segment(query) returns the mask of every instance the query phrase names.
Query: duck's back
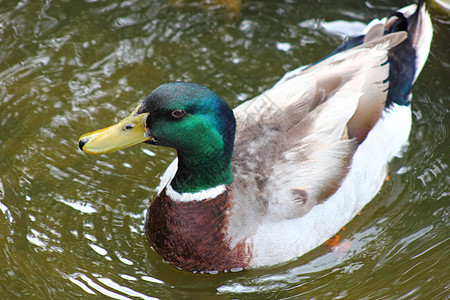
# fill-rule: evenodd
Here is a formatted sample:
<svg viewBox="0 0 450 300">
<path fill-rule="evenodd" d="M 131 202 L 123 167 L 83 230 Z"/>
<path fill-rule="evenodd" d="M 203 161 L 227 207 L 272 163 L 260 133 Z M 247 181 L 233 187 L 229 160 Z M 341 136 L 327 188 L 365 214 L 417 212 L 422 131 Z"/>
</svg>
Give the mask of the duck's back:
<svg viewBox="0 0 450 300">
<path fill-rule="evenodd" d="M 387 164 L 407 142 L 411 124 L 410 108 L 409 103 L 397 103 L 397 99 L 392 100 L 398 90 L 407 91 L 404 96 L 409 97 L 409 89 L 419 73 L 428 54 L 431 37 L 431 22 L 424 8 L 413 18 L 415 6 L 402 9 L 413 24 L 410 35 L 407 41 L 405 31 L 396 32 L 392 27 L 398 16 L 372 24 L 365 37 L 361 38 L 360 45 L 349 49 L 339 49 L 335 54 L 316 64 L 293 72 L 285 77 L 271 89 L 254 99 L 235 108 L 237 127 L 233 165 L 235 177 L 234 201 L 228 228 L 231 245 L 248 236 L 253 236 L 249 242 L 255 251 L 252 261 L 255 266 L 272 264 L 294 258 L 314 248 L 347 223 L 376 195 L 386 175 Z M 391 66 L 404 60 L 408 63 L 409 57 L 401 58 L 408 51 L 414 51 L 416 64 L 411 74 L 408 87 L 399 86 L 405 82 L 392 77 L 399 76 L 399 66 Z"/>
</svg>

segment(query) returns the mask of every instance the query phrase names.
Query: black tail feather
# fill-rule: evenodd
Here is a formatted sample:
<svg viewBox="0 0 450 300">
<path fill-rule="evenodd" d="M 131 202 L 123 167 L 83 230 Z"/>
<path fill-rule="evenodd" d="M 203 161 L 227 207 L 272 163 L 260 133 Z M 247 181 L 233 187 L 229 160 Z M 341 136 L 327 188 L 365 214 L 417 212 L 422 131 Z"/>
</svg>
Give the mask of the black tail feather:
<svg viewBox="0 0 450 300">
<path fill-rule="evenodd" d="M 414 13 L 406 16 L 402 13 L 397 11 L 386 21 L 385 34 L 404 31 L 408 32 L 408 38 L 403 42 L 390 50 L 388 55 L 389 67 L 389 87 L 388 96 L 386 102 L 386 107 L 390 106 L 394 103 L 401 105 L 410 105 L 410 92 L 416 75 L 417 69 L 416 59 L 417 55 L 416 50 L 413 46 L 419 37 L 420 33 L 420 28 L 422 25 L 421 12 L 426 1 L 424 0 L 419 0 L 417 7 Z M 350 39 L 333 51 L 330 56 L 342 51 L 361 45 L 364 41 L 364 34 Z"/>
</svg>

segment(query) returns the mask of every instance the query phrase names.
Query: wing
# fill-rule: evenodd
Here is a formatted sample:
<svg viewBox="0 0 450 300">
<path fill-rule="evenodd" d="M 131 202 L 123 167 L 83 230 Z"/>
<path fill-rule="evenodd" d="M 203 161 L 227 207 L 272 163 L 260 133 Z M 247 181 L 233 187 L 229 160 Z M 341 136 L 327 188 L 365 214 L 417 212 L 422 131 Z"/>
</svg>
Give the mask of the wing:
<svg viewBox="0 0 450 300">
<path fill-rule="evenodd" d="M 383 36 L 383 29 L 375 25 L 368 34 L 362 45 L 336 54 L 318 63 L 286 77 L 271 89 L 256 98 L 241 105 L 235 109 L 237 128 L 233 161 L 233 169 L 235 176 L 235 210 L 236 218 L 252 218 L 256 220 L 258 216 L 280 219 L 299 217 L 307 212 L 315 205 L 324 201 L 336 191 L 351 165 L 352 157 L 359 143 L 363 142 L 367 134 L 379 119 L 386 100 L 388 85 L 389 64 L 387 58 L 388 50 L 406 39 L 406 33 L 395 33 Z"/>
</svg>

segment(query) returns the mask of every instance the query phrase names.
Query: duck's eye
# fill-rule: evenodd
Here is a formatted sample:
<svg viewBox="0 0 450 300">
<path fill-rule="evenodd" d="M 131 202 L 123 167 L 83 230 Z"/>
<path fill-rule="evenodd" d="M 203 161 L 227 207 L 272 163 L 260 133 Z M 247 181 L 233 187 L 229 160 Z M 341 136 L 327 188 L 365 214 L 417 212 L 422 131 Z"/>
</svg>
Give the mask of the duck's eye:
<svg viewBox="0 0 450 300">
<path fill-rule="evenodd" d="M 134 127 L 134 124 L 131 123 L 126 125 L 123 127 L 124 132 L 125 131 L 130 130 Z"/>
<path fill-rule="evenodd" d="M 186 113 L 184 110 L 178 109 L 173 111 L 172 110 L 171 116 L 176 119 L 179 119 L 183 117 Z"/>
</svg>

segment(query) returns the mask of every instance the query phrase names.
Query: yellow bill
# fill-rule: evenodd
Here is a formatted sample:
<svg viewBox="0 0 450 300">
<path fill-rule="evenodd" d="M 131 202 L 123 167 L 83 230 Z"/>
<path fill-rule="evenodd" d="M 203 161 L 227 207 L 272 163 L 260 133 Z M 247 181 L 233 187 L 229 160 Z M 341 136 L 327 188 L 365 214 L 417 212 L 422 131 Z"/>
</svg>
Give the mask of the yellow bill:
<svg viewBox="0 0 450 300">
<path fill-rule="evenodd" d="M 109 127 L 82 135 L 79 139 L 79 146 L 82 151 L 91 154 L 104 154 L 112 152 L 144 142 L 152 138 L 145 135 L 146 120 L 149 113 L 135 114 L 140 106 L 140 104 L 129 116 L 116 124 Z"/>
</svg>

